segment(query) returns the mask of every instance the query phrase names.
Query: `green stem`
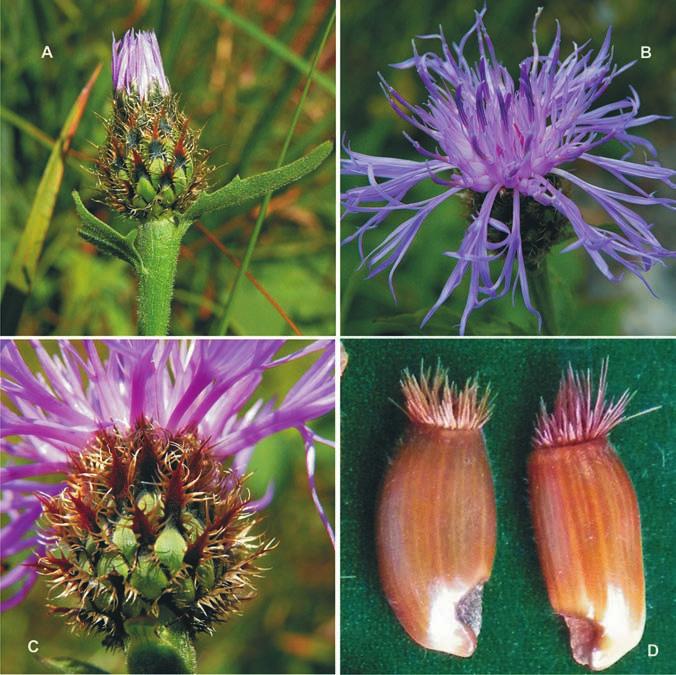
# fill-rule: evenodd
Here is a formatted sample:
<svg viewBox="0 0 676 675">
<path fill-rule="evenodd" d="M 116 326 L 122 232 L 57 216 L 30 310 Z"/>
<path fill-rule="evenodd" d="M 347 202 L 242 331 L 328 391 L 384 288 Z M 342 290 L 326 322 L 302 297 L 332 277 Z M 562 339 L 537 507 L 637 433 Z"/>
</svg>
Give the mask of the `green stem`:
<svg viewBox="0 0 676 675">
<path fill-rule="evenodd" d="M 546 335 L 559 335 L 558 329 L 547 263 L 547 257 L 543 256 L 537 267 L 527 271 L 528 281 L 529 293 L 534 306 L 540 313 L 542 318 L 542 332 Z"/>
<path fill-rule="evenodd" d="M 244 258 L 236 276 L 234 284 L 225 306 L 218 332 L 221 335 L 226 335 L 228 329 L 232 307 L 243 278 L 247 271 L 264 221 L 271 198 L 273 192 L 268 192 L 265 197 L 246 250 Z M 314 55 L 308 74 L 304 89 L 294 113 L 292 121 L 287 133 L 284 144 L 276 165 L 276 170 L 282 166 L 287 152 L 308 91 L 314 75 L 315 67 L 333 26 L 335 18 L 335 8 L 325 28 L 320 45 Z"/>
<path fill-rule="evenodd" d="M 125 621 L 125 629 L 129 636 L 125 649 L 127 657 L 127 672 L 136 674 L 175 673 L 195 673 L 197 668 L 195 647 L 193 641 L 187 632 L 171 624 L 163 625 L 157 620 L 146 618 L 139 618 Z"/>
<path fill-rule="evenodd" d="M 186 222 L 177 222 L 169 218 L 152 221 L 148 221 L 139 225 L 135 245 L 144 267 L 139 276 L 139 293 L 138 304 L 139 334 L 165 336 L 168 331 L 174 282 L 181 240 L 190 223 Z"/>
</svg>

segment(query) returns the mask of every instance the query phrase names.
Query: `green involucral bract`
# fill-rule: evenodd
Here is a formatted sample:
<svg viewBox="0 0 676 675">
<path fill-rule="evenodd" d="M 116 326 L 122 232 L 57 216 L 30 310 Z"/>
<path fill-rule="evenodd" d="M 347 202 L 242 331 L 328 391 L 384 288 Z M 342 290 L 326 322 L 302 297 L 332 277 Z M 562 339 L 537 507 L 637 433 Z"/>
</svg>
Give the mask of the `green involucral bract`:
<svg viewBox="0 0 676 675">
<path fill-rule="evenodd" d="M 97 177 L 106 202 L 114 209 L 126 215 L 143 220 L 155 219 L 165 214 L 183 213 L 204 189 L 208 172 L 204 151 L 198 149 L 199 133 L 192 130 L 185 115 L 179 110 L 177 97 L 171 94 L 163 96 L 157 88 L 143 101 L 134 93 L 121 92 L 114 97 L 112 118 L 106 123 L 107 139 L 101 149 L 97 164 Z"/>
</svg>

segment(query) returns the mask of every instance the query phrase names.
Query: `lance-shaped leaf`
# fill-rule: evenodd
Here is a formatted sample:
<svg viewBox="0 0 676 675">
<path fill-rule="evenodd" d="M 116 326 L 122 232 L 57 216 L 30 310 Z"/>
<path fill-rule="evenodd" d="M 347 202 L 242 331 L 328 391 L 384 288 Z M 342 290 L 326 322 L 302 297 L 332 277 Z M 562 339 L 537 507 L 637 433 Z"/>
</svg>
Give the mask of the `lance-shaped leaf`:
<svg viewBox="0 0 676 675">
<path fill-rule="evenodd" d="M 333 149 L 333 145 L 330 141 L 326 141 L 304 156 L 279 168 L 244 179 L 237 177 L 223 187 L 211 193 L 204 193 L 188 210 L 184 216 L 193 220 L 208 212 L 228 207 L 237 206 L 267 194 L 299 180 L 319 167 L 331 153 Z"/>
<path fill-rule="evenodd" d="M 137 234 L 137 229 L 132 230 L 126 237 L 121 234 L 91 213 L 84 205 L 77 191 L 73 191 L 72 195 L 76 206 L 76 210 L 82 221 L 82 226 L 79 233 L 82 238 L 93 244 L 102 252 L 119 258 L 130 264 L 139 275 L 144 269 L 143 263 L 133 243 Z"/>
<path fill-rule="evenodd" d="M 37 265 L 45 240 L 64 173 L 64 160 L 83 114 L 92 88 L 101 70 L 101 63 L 94 71 L 72 107 L 62 128 L 58 139 L 53 148 L 39 184 L 27 221 L 10 265 L 2 300 L 2 311 L 3 333 L 13 335 L 16 331 L 25 301 L 30 293 L 37 269 Z"/>
</svg>

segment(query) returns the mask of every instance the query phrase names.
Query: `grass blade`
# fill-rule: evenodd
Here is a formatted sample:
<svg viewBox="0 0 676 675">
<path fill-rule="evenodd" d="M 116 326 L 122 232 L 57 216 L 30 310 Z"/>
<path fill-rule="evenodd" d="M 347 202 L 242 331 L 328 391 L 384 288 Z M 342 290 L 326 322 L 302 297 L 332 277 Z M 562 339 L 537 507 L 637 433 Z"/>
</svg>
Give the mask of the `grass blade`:
<svg viewBox="0 0 676 675">
<path fill-rule="evenodd" d="M 243 17 L 229 6 L 219 4 L 212 0 L 198 0 L 201 4 L 228 20 L 251 37 L 266 47 L 269 51 L 288 63 L 309 77 L 313 67 L 295 52 L 289 49 L 286 45 L 267 33 L 254 23 Z M 315 73 L 314 78 L 317 84 L 334 96 L 336 92 L 335 83 L 328 77 L 322 73 Z"/>
<path fill-rule="evenodd" d="M 254 286 L 279 314 L 285 322 L 297 336 L 303 336 L 300 330 L 281 306 L 257 279 L 248 270 L 245 274 L 249 280 Z M 239 259 L 228 250 L 202 223 L 198 221 L 196 226 L 212 244 L 216 246 L 239 270 L 242 264 Z"/>
<path fill-rule="evenodd" d="M 41 143 L 45 147 L 51 150 L 55 142 L 52 138 L 37 127 L 5 107 L 0 105 L 0 118 L 6 121 Z"/>
<path fill-rule="evenodd" d="M 3 333 L 8 335 L 15 334 L 25 301 L 31 290 L 37 267 L 62 181 L 66 156 L 87 104 L 91 90 L 101 70 L 101 63 L 94 70 L 87 83 L 78 96 L 64 124 L 57 141 L 53 148 L 39 184 L 28 218 L 10 265 L 2 300 L 2 315 Z"/>
<path fill-rule="evenodd" d="M 44 147 L 51 151 L 57 142 L 47 134 L 37 127 L 5 107 L 0 104 L 0 119 L 4 120 L 38 142 Z M 67 163 L 84 176 L 89 177 L 88 171 L 82 165 L 80 161 L 91 162 L 92 158 L 81 152 L 75 150 L 72 148 L 65 153 Z"/>
</svg>

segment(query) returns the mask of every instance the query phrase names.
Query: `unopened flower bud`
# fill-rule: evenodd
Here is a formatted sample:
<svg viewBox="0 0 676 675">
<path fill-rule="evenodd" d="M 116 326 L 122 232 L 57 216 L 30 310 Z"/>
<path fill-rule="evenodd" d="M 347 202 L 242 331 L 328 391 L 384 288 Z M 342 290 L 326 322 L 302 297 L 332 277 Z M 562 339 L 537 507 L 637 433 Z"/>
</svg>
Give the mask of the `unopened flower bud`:
<svg viewBox="0 0 676 675">
<path fill-rule="evenodd" d="M 118 42 L 113 39 L 112 58 L 113 92 L 113 115 L 107 123 L 107 139 L 101 149 L 97 164 L 98 180 L 111 207 L 130 216 L 143 219 L 158 218 L 167 213 L 184 212 L 206 186 L 207 170 L 203 152 L 197 148 L 199 133 L 192 131 L 185 116 L 179 109 L 177 97 L 171 93 L 168 81 L 165 75 L 156 35 L 151 32 L 135 32 L 131 29 Z"/>
</svg>

